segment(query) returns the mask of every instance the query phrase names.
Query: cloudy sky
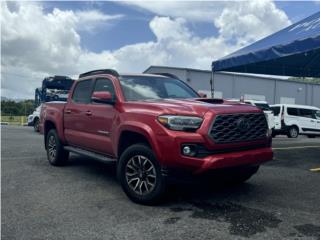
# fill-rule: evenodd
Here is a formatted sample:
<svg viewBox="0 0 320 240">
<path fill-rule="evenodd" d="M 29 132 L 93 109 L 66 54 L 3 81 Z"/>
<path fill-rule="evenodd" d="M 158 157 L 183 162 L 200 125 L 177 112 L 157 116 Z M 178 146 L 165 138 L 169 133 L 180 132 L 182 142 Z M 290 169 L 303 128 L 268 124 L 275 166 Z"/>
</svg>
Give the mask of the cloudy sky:
<svg viewBox="0 0 320 240">
<path fill-rule="evenodd" d="M 151 65 L 164 65 L 205 69 L 209 69 L 212 61 L 283 28 L 320 10 L 320 5 L 318 1 L 300 2 L 274 2 L 270 0 L 256 0 L 258 1 L 240 2 L 183 2 L 179 1 L 115 2 L 1 2 L 1 94 L 6 97 L 13 98 L 33 98 L 35 88 L 40 86 L 43 77 L 53 75 L 67 75 L 75 78 L 79 73 L 100 68 L 114 68 L 121 72 L 141 72 Z"/>
</svg>

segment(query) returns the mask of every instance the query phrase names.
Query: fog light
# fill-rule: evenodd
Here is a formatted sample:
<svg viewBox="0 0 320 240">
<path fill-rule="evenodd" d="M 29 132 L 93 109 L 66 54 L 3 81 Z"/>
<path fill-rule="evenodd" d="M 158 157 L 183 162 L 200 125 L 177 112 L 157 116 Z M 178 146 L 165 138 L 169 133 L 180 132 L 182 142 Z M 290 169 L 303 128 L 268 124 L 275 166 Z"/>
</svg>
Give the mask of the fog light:
<svg viewBox="0 0 320 240">
<path fill-rule="evenodd" d="M 192 157 L 196 155 L 197 153 L 196 146 L 194 145 L 186 145 L 182 146 L 182 154 L 188 156 L 192 156 Z"/>
<path fill-rule="evenodd" d="M 183 149 L 183 154 L 186 155 L 190 155 L 192 151 L 191 152 L 191 148 L 188 146 L 184 146 Z"/>
</svg>

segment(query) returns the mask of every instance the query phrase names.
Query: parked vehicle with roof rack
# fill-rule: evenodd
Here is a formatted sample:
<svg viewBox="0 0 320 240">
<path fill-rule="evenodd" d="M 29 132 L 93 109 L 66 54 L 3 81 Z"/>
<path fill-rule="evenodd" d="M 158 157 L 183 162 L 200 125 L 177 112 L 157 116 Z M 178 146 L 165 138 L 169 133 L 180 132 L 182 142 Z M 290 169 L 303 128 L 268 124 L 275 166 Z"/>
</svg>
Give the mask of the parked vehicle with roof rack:
<svg viewBox="0 0 320 240">
<path fill-rule="evenodd" d="M 320 135 L 320 109 L 316 107 L 304 105 L 286 104 L 276 104 L 270 106 L 274 113 L 275 119 L 275 128 L 273 134 L 274 136 L 279 135 L 286 135 L 290 138 L 297 138 L 299 134 L 306 135 L 311 138 Z"/>
<path fill-rule="evenodd" d="M 45 103 L 41 111 L 40 131 L 44 134 L 45 146 L 49 163 L 53 165 L 63 165 L 67 163 L 69 152 L 73 152 L 103 161 L 116 163 L 117 169 L 117 175 L 123 189 L 129 198 L 136 202 L 144 204 L 151 204 L 157 202 L 163 195 L 167 183 L 172 177 L 179 178 L 181 172 L 197 175 L 219 170 L 226 171 L 225 177 L 231 182 L 238 183 L 245 181 L 257 172 L 262 163 L 272 159 L 271 136 L 263 111 L 254 106 L 230 102 L 219 99 L 200 98 L 198 94 L 184 82 L 172 76 L 149 74 L 119 74 L 115 71 L 106 69 L 88 72 L 80 75 L 79 80 L 74 83 L 66 103 Z"/>
</svg>

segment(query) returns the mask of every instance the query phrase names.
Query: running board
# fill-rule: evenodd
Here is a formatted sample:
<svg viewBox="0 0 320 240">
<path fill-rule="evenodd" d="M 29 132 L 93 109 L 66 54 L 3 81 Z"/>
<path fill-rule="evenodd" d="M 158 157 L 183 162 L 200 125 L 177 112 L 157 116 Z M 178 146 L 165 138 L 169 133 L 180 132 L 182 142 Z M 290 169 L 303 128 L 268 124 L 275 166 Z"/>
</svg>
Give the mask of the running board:
<svg viewBox="0 0 320 240">
<path fill-rule="evenodd" d="M 64 149 L 67 151 L 72 152 L 77 154 L 86 156 L 97 160 L 102 162 L 111 163 L 115 163 L 116 161 L 116 159 L 115 158 L 111 158 L 101 154 L 96 153 L 82 149 L 76 147 L 68 146 L 64 146 Z"/>
</svg>

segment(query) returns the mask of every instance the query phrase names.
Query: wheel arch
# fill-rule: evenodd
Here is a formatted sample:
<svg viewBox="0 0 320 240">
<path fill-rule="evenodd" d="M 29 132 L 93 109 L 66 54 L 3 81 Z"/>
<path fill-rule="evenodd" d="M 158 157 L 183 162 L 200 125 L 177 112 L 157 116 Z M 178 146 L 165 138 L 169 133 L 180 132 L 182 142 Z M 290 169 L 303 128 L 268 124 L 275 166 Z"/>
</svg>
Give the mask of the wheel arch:
<svg viewBox="0 0 320 240">
<path fill-rule="evenodd" d="M 56 129 L 56 126 L 54 122 L 50 120 L 46 120 L 48 121 L 45 121 L 44 126 L 44 139 L 45 149 L 47 149 L 47 145 L 46 141 L 48 132 L 52 129 Z"/>
<path fill-rule="evenodd" d="M 141 142 L 147 144 L 154 152 L 158 160 L 161 160 L 161 153 L 156 141 L 155 133 L 154 132 L 148 125 L 144 125 L 144 123 L 142 127 L 141 123 L 133 123 L 129 125 L 124 125 L 120 126 L 117 132 L 116 137 L 114 140 L 114 153 L 116 153 L 116 157 L 119 158 L 121 154 L 124 150 L 127 147 L 135 143 Z M 125 138 L 128 137 L 130 138 Z"/>
</svg>

